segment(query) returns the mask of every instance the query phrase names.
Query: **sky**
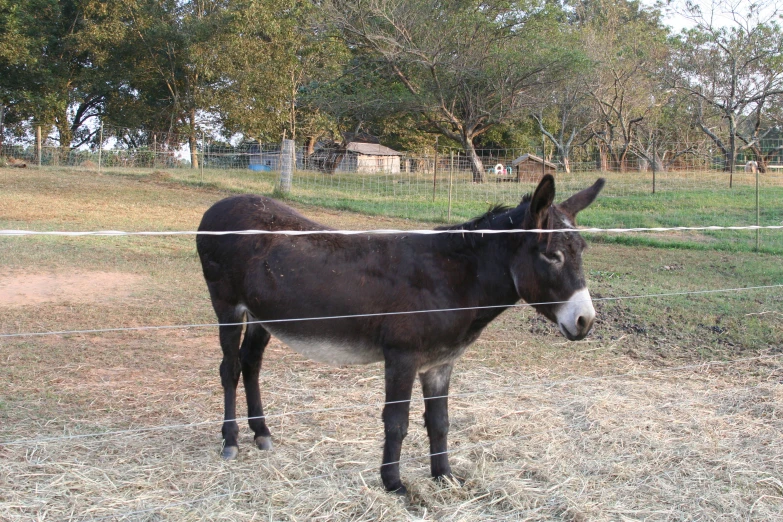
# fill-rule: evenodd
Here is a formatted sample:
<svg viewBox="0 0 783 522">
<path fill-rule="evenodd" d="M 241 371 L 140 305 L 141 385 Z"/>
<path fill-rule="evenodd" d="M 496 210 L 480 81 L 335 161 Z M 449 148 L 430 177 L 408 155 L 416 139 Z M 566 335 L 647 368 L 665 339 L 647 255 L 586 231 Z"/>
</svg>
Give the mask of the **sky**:
<svg viewBox="0 0 783 522">
<path fill-rule="evenodd" d="M 683 16 L 676 13 L 677 8 L 684 5 L 684 0 L 672 0 L 668 8 L 663 9 L 664 18 L 664 22 L 676 32 L 689 28 L 694 26 L 694 22 Z M 776 0 L 769 0 L 760 2 L 767 4 L 766 8 L 761 11 L 766 17 L 773 13 L 776 6 L 779 10 L 783 9 L 783 2 Z M 716 2 L 712 0 L 694 0 L 697 4 L 701 5 L 704 13 L 709 13 L 711 5 Z M 716 25 L 730 25 L 734 22 L 726 16 L 721 16 L 718 14 L 715 18 Z M 746 5 L 750 3 L 746 0 L 729 0 L 730 3 L 741 6 L 739 10 L 744 11 Z M 641 0 L 641 4 L 652 7 L 656 4 L 656 0 Z"/>
</svg>

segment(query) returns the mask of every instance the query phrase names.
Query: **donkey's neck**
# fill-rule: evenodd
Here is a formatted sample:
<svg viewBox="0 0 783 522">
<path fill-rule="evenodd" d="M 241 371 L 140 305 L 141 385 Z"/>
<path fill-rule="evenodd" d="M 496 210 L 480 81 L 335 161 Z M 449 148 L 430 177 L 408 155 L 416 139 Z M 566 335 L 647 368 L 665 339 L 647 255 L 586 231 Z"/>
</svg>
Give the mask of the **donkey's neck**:
<svg viewBox="0 0 783 522">
<path fill-rule="evenodd" d="M 516 240 L 512 240 L 505 234 L 488 234 L 483 236 L 473 233 L 467 234 L 445 234 L 437 237 L 440 244 L 437 249 L 443 259 L 459 263 L 459 278 L 464 294 L 473 306 L 486 306 L 513 305 L 519 298 L 511 271 L 511 261 Z M 491 316 L 490 320 L 502 312 L 503 308 L 483 310 L 481 314 Z"/>
</svg>

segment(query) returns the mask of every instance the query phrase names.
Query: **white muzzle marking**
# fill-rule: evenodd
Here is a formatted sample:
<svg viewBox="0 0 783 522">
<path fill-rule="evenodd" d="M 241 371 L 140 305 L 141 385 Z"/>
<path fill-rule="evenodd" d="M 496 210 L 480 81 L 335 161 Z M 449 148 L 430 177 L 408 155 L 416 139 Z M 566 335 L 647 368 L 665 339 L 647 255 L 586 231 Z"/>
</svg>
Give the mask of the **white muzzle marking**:
<svg viewBox="0 0 783 522">
<path fill-rule="evenodd" d="M 556 313 L 558 325 L 562 333 L 568 337 L 577 337 L 585 335 L 588 332 L 582 332 L 579 324 L 579 319 L 582 318 L 582 324 L 591 325 L 595 317 L 595 312 L 589 292 L 587 287 L 577 291 L 570 297 L 568 301 L 562 304 Z"/>
</svg>

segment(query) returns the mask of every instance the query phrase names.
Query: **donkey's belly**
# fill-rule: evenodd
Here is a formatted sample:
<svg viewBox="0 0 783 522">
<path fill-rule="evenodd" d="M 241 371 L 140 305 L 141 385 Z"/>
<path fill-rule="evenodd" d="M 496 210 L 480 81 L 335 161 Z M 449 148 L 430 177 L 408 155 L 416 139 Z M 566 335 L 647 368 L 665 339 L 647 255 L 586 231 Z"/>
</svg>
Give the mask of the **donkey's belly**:
<svg viewBox="0 0 783 522">
<path fill-rule="evenodd" d="M 383 361 L 384 357 L 381 347 L 362 343 L 355 340 L 345 340 L 334 338 L 302 335 L 296 332 L 290 332 L 274 324 L 262 323 L 264 328 L 295 351 L 313 360 L 337 366 L 353 364 L 366 364 Z"/>
</svg>

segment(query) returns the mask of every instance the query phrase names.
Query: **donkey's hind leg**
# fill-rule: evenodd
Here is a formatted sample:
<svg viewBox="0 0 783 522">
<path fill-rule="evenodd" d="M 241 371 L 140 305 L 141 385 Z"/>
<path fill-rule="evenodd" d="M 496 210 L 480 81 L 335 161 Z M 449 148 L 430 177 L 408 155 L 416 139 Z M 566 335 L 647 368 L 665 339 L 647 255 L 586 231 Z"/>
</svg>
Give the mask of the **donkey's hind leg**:
<svg viewBox="0 0 783 522">
<path fill-rule="evenodd" d="M 224 446 L 222 452 L 222 458 L 229 460 L 234 459 L 238 452 L 238 440 L 239 428 L 236 420 L 236 391 L 241 369 L 239 357 L 239 345 L 243 327 L 240 323 L 244 313 L 231 305 L 222 306 L 218 303 L 213 302 L 221 326 L 219 326 L 219 334 L 220 342 L 223 353 L 223 357 L 220 367 L 221 382 L 224 390 L 224 421 L 222 427 L 222 433 L 224 441 Z"/>
<path fill-rule="evenodd" d="M 255 444 L 260 450 L 272 450 L 271 434 L 266 424 L 260 395 L 259 382 L 259 375 L 264 351 L 270 339 L 270 334 L 259 324 L 248 324 L 239 354 L 241 363 L 243 382 L 245 389 L 248 409 L 249 425 L 255 435 Z M 248 316 L 248 322 L 255 320 L 252 316 Z"/>
<path fill-rule="evenodd" d="M 448 405 L 448 395 L 450 378 L 453 364 L 444 364 L 433 368 L 419 375 L 425 400 L 425 409 L 424 418 L 429 438 L 431 461 L 431 473 L 434 478 L 452 477 L 447 450 L 447 437 L 449 428 Z"/>
</svg>

